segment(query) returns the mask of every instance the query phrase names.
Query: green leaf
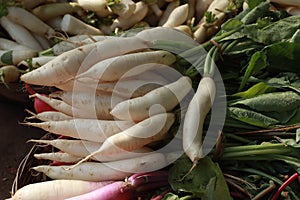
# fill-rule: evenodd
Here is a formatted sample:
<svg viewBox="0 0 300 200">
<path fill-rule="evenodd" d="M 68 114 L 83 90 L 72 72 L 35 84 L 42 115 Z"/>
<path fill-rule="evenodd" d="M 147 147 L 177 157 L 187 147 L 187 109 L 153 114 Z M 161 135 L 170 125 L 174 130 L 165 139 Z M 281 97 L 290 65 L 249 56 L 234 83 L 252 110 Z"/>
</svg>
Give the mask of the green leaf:
<svg viewBox="0 0 300 200">
<path fill-rule="evenodd" d="M 252 9 L 256 7 L 263 2 L 265 2 L 265 0 L 246 0 L 247 4 L 248 4 L 250 9 Z"/>
<path fill-rule="evenodd" d="M 2 55 L 0 58 L 2 63 L 9 65 L 12 65 L 13 63 L 13 52 L 14 51 L 10 50 L 8 51 L 7 51 L 3 54 Z"/>
<path fill-rule="evenodd" d="M 0 5 L 0 19 L 2 16 L 6 16 L 8 14 L 7 5 L 6 4 L 2 2 Z"/>
<path fill-rule="evenodd" d="M 232 102 L 231 106 L 246 106 L 254 110 L 264 112 L 269 112 L 274 111 L 279 112 L 291 110 L 296 108 L 300 106 L 300 96 L 298 93 L 290 91 L 285 91 L 287 92 L 275 92 L 263 94 L 250 98 L 241 100 L 233 103 Z"/>
<path fill-rule="evenodd" d="M 268 45 L 284 41 L 290 39 L 300 27 L 300 15 L 295 15 L 297 16 L 291 16 L 277 21 L 261 29 L 258 29 L 257 25 L 253 24 L 244 27 L 242 31 L 249 38 L 257 42 L 262 43 Z"/>
<path fill-rule="evenodd" d="M 192 163 L 187 156 L 183 156 L 183 157 L 176 161 L 173 166 L 170 170 L 169 181 L 173 190 L 177 192 L 184 192 L 188 194 L 192 195 L 193 198 L 200 198 L 204 200 L 212 199 L 210 200 L 219 199 L 225 200 L 232 199 L 229 192 L 225 179 L 218 165 L 212 161 L 209 157 L 205 157 L 201 159 L 196 167 L 193 171 L 184 178 L 183 181 L 179 181 L 183 176 L 187 174 L 189 170 L 192 166 Z"/>
<path fill-rule="evenodd" d="M 286 71 L 299 73 L 300 71 L 299 65 L 300 59 L 300 43 L 293 42 L 284 41 L 286 42 L 281 42 L 269 45 L 262 50 L 266 55 L 268 63 L 269 64 L 268 69 L 271 71 L 280 71 L 278 72 Z"/>
<path fill-rule="evenodd" d="M 278 112 L 275 111 L 271 112 L 266 112 L 262 114 L 266 114 L 264 115 L 271 117 L 277 120 L 282 124 L 287 124 L 289 120 L 290 120 L 296 115 L 297 111 L 297 109 L 292 109 L 294 110 L 290 110 Z"/>
<path fill-rule="evenodd" d="M 263 82 L 259 82 L 248 89 L 248 90 L 241 92 L 236 93 L 231 96 L 235 97 L 239 97 L 243 99 L 251 98 L 252 97 L 266 93 L 272 92 L 276 90 L 276 88 L 267 84 Z"/>
<path fill-rule="evenodd" d="M 248 13 L 243 17 L 241 21 L 245 24 L 248 24 L 256 22 L 258 18 L 260 18 L 266 16 L 269 12 L 271 5 L 269 2 L 263 2 L 261 3 L 255 7 Z"/>
<path fill-rule="evenodd" d="M 228 110 L 229 116 L 235 119 L 252 125 L 264 128 L 269 128 L 279 123 L 279 121 L 275 119 L 262 114 L 257 112 L 242 108 L 234 107 L 229 107 Z"/>
<path fill-rule="evenodd" d="M 248 65 L 245 73 L 243 77 L 242 81 L 240 85 L 239 90 L 240 91 L 243 89 L 247 82 L 250 76 L 259 71 L 263 69 L 268 65 L 267 60 L 267 58 L 264 52 L 259 51 L 257 52 L 256 52 L 252 55 Z"/>
</svg>

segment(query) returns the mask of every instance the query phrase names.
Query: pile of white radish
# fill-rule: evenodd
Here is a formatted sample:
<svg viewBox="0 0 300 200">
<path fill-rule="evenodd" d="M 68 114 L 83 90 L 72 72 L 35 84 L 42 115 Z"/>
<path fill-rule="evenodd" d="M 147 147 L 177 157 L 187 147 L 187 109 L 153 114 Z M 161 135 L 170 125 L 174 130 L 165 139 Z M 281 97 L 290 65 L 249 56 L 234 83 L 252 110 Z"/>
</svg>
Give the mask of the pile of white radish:
<svg viewBox="0 0 300 200">
<path fill-rule="evenodd" d="M 197 44 L 192 38 L 174 29 L 159 27 L 152 29 L 144 30 L 133 36 L 125 37 L 108 38 L 91 44 L 87 44 L 68 51 L 57 56 L 37 69 L 22 75 L 20 79 L 28 85 L 51 86 L 59 88 L 58 90 L 49 94 L 39 94 L 32 91 L 30 97 L 43 103 L 35 105 L 36 113 L 29 111 L 32 116 L 27 117 L 23 124 L 40 128 L 57 135 L 57 139 L 49 140 L 31 140 L 29 141 L 41 144 L 51 145 L 56 150 L 33 155 L 37 159 L 49 160 L 50 165 L 32 166 L 32 170 L 43 173 L 52 180 L 70 180 L 94 182 L 121 181 L 134 174 L 154 172 L 169 165 L 168 153 L 156 152 L 150 144 L 174 137 L 170 130 L 176 119 L 176 114 L 174 110 L 192 90 L 192 82 L 190 78 L 177 72 L 176 76 L 161 73 L 167 69 L 176 71 L 173 65 L 176 61 L 176 54 L 163 50 L 155 50 L 151 48 L 155 41 L 162 39 L 169 39 L 182 40 L 191 45 Z M 12 199 L 18 198 L 18 190 Z M 40 108 L 47 105 L 47 109 Z M 128 89 L 123 91 L 122 87 Z"/>
<path fill-rule="evenodd" d="M 134 30 L 136 28 L 143 28 L 162 26 L 177 29 L 183 32 L 199 42 L 203 42 L 209 39 L 219 27 L 225 15 L 218 20 L 207 28 L 204 15 L 207 10 L 216 15 L 222 11 L 226 12 L 226 6 L 230 3 L 226 0 L 212 2 L 212 0 L 206 1 L 199 1 L 191 0 L 187 3 L 181 4 L 179 0 L 135 1 L 129 0 L 111 1 L 101 0 L 97 1 L 87 0 L 66 1 L 62 2 L 57 0 L 41 0 L 33 2 L 26 0 L 22 0 L 14 6 L 7 6 L 7 15 L 0 18 L 0 25 L 9 34 L 4 38 L 0 38 L 0 66 L 13 65 L 18 71 L 18 76 L 15 76 L 10 70 L 2 69 L 3 73 L 0 76 L 13 77 L 0 80 L 6 83 L 19 82 L 19 75 L 25 73 L 41 66 L 53 59 L 58 55 L 71 50 L 79 51 L 75 48 L 90 44 L 92 45 L 83 47 L 82 54 L 76 58 L 79 64 L 85 55 L 91 48 L 95 48 L 94 42 L 110 39 L 115 39 L 113 33 L 121 34 L 126 31 Z M 60 86 L 64 90 L 70 88 L 70 83 Z M 94 18 L 89 19 L 90 12 L 94 13 Z M 126 49 L 130 53 L 130 45 L 126 45 Z M 90 67 L 91 63 L 86 62 L 86 67 Z M 61 42 L 57 42 L 57 38 L 61 38 Z M 107 57 L 103 54 L 103 59 Z"/>
</svg>

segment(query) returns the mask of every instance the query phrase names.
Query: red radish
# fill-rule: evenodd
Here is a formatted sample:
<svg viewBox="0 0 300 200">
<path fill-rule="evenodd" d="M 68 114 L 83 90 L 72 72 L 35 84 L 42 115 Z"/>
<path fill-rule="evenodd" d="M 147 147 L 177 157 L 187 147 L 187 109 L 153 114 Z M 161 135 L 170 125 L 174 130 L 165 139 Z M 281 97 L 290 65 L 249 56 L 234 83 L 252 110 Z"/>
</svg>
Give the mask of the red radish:
<svg viewBox="0 0 300 200">
<path fill-rule="evenodd" d="M 37 114 L 38 113 L 39 113 L 47 111 L 55 111 L 55 109 L 54 109 L 43 101 L 38 98 L 35 97 L 34 100 L 34 108 Z M 25 84 L 25 87 L 29 94 L 32 95 L 36 93 L 30 86 L 29 84 Z M 47 96 L 48 95 L 42 94 L 43 96 Z"/>
<path fill-rule="evenodd" d="M 117 200 L 130 200 L 134 199 L 134 191 L 132 187 L 128 183 L 121 181 L 117 181 L 115 182 L 98 189 L 88 193 L 70 198 L 66 199 L 69 200 Z"/>
</svg>

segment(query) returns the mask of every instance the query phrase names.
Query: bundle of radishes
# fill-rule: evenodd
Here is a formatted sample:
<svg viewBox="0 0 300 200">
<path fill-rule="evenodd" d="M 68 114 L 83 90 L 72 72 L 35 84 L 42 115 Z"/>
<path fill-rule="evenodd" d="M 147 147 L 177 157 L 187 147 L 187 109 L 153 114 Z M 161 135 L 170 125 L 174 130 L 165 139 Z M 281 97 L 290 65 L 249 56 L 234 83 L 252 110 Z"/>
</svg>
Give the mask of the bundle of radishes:
<svg viewBox="0 0 300 200">
<path fill-rule="evenodd" d="M 174 160 L 174 152 L 160 152 L 152 148 L 151 143 L 161 142 L 174 136 L 170 129 L 176 119 L 177 114 L 174 110 L 192 90 L 192 82 L 190 78 L 182 75 L 175 69 L 176 55 L 168 51 L 155 49 L 155 45 L 161 40 L 168 41 L 176 40 L 192 46 L 196 44 L 193 39 L 177 30 L 162 27 L 144 30 L 133 36 L 111 38 L 91 44 L 84 45 L 61 54 L 39 68 L 21 76 L 21 80 L 25 82 L 30 89 L 30 84 L 44 86 L 53 86 L 60 89 L 50 94 L 42 94 L 34 93 L 30 96 L 40 103 L 35 105 L 37 113 L 25 120 L 39 119 L 39 122 L 25 122 L 24 124 L 41 128 L 49 132 L 64 137 L 52 140 L 30 140 L 34 142 L 54 146 L 57 151 L 38 154 L 34 155 L 38 159 L 53 160 L 51 165 L 33 166 L 33 170 L 43 173 L 52 179 L 75 180 L 99 182 L 108 181 L 121 181 L 134 174 L 152 172 L 165 168 Z M 39 192 L 31 188 L 31 193 Z M 166 184 L 167 180 L 160 182 Z M 47 109 L 42 108 L 47 105 Z"/>
</svg>

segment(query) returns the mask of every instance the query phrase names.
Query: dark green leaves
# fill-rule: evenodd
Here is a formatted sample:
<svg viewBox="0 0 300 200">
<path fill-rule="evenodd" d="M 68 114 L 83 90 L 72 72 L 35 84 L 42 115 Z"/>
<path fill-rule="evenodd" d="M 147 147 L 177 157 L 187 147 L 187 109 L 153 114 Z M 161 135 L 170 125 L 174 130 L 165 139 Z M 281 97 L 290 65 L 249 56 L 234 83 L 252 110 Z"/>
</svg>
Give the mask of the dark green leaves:
<svg viewBox="0 0 300 200">
<path fill-rule="evenodd" d="M 171 168 L 170 173 L 169 181 L 173 190 L 186 196 L 190 196 L 194 198 L 200 198 L 203 200 L 210 200 L 221 199 L 223 200 L 232 199 L 229 193 L 228 188 L 222 173 L 219 167 L 216 163 L 212 162 L 210 158 L 206 157 L 200 160 L 196 168 L 188 175 L 182 180 L 184 181 L 179 181 L 183 176 L 187 174 L 193 163 L 185 156 L 180 159 L 176 161 L 173 167 Z M 164 198 L 169 200 L 178 199 L 170 195 L 170 198 Z"/>
</svg>

